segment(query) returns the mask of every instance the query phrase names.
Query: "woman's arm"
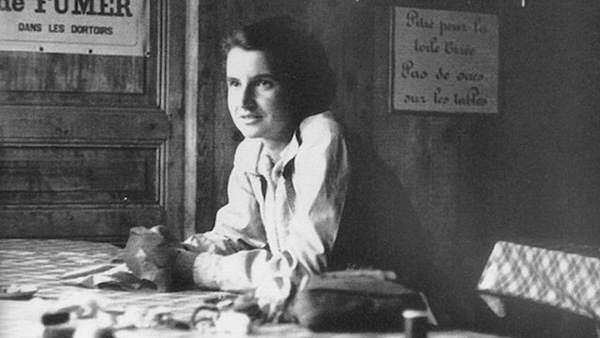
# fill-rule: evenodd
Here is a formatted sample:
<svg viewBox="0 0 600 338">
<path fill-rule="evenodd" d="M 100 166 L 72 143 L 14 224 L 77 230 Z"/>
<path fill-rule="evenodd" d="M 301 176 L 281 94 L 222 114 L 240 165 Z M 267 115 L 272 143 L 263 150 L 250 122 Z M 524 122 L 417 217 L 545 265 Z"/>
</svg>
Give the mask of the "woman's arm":
<svg viewBox="0 0 600 338">
<path fill-rule="evenodd" d="M 225 242 L 217 240 L 214 249 L 200 254 L 195 261 L 194 278 L 197 285 L 227 290 L 246 290 L 256 288 L 266 279 L 281 277 L 296 280 L 305 274 L 318 273 L 326 269 L 327 255 L 331 252 L 337 233 L 345 199 L 349 172 L 346 146 L 338 125 L 326 118 L 326 123 L 318 123 L 301 130 L 301 142 L 294 160 L 291 175 L 285 178 L 288 202 L 292 211 L 287 224 L 277 226 L 281 233 L 280 249 L 272 253 L 266 245 L 264 229 L 261 225 L 257 201 L 247 203 L 253 196 L 252 183 L 245 177 L 232 172 L 228 191 L 230 200 L 230 204 L 219 212 L 218 219 L 215 229 L 207 235 L 228 238 Z"/>
</svg>

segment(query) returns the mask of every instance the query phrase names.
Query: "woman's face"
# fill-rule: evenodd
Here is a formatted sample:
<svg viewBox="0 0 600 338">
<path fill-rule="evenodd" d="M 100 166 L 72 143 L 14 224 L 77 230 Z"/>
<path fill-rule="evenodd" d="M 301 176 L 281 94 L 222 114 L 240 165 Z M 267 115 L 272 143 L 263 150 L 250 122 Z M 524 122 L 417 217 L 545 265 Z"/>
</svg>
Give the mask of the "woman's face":
<svg viewBox="0 0 600 338">
<path fill-rule="evenodd" d="M 228 108 L 235 125 L 246 138 L 259 138 L 264 141 L 271 142 L 287 143 L 296 127 L 286 91 L 281 82 L 272 71 L 264 52 L 233 47 L 228 53 L 226 66 L 228 95 Z"/>
</svg>

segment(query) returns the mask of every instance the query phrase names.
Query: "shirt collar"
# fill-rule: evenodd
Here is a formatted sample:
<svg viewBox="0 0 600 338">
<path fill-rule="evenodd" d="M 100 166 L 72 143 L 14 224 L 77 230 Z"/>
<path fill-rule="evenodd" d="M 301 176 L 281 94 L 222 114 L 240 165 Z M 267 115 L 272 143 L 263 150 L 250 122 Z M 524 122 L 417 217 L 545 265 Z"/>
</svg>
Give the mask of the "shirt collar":
<svg viewBox="0 0 600 338">
<path fill-rule="evenodd" d="M 263 145 L 261 141 L 256 139 L 245 139 L 243 142 L 247 143 L 247 149 L 244 149 L 244 153 L 243 157 L 247 160 L 242 161 L 242 170 L 250 174 L 259 175 L 259 167 L 261 159 L 266 156 L 263 150 Z M 302 132 L 306 125 L 319 116 L 323 116 L 330 118 L 331 114 L 330 110 L 319 114 L 309 116 L 302 121 L 294 133 L 290 142 L 283 151 L 282 161 L 284 161 L 283 167 L 285 168 L 291 160 L 295 158 L 299 150 Z"/>
</svg>

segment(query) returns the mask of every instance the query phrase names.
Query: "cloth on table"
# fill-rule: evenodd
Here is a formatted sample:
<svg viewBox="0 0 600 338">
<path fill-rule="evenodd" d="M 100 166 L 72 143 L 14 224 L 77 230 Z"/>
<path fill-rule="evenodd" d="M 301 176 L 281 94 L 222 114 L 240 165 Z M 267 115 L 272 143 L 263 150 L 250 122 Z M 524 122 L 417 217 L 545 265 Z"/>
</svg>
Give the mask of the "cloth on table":
<svg viewBox="0 0 600 338">
<path fill-rule="evenodd" d="M 175 276 L 175 259 L 178 254 L 178 249 L 184 250 L 184 246 L 172 236 L 166 227 L 159 225 L 149 229 L 144 227 L 135 227 L 130 229 L 130 234 L 125 248 L 117 253 L 110 263 L 83 267 L 83 268 L 63 274 L 60 278 L 67 284 L 93 288 L 110 288 L 124 290 L 155 289 L 159 291 L 175 291 L 179 276 Z"/>
<path fill-rule="evenodd" d="M 552 246 L 544 247 L 537 245 L 526 245 L 502 241 L 495 245 L 479 281 L 477 289 L 482 293 L 482 297 L 497 315 L 504 316 L 503 304 L 499 296 L 509 296 L 525 299 L 552 306 L 591 318 L 596 321 L 600 321 L 600 252 L 597 248 L 578 246 Z"/>
<path fill-rule="evenodd" d="M 68 272 L 59 277 L 64 284 L 84 287 L 89 288 L 107 288 L 127 291 L 145 289 L 155 289 L 154 285 L 148 281 L 140 279 L 131 272 L 127 267 L 125 263 L 117 264 L 104 264 L 87 267 Z"/>
</svg>

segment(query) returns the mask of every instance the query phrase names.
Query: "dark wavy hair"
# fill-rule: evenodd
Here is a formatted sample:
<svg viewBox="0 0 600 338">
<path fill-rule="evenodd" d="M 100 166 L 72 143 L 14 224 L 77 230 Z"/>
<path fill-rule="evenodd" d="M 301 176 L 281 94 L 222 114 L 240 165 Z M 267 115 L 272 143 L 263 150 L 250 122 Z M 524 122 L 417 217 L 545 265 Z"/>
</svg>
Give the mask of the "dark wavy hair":
<svg viewBox="0 0 600 338">
<path fill-rule="evenodd" d="M 264 52 L 275 76 L 281 81 L 285 89 L 289 92 L 292 106 L 296 108 L 296 116 L 299 121 L 308 116 L 327 110 L 335 97 L 336 87 L 335 75 L 329 64 L 329 60 L 326 51 L 316 37 L 308 32 L 300 23 L 289 17 L 284 16 L 265 19 L 233 30 L 222 42 L 222 48 L 226 55 L 232 48 L 237 47 L 251 51 L 260 51 Z"/>
</svg>

